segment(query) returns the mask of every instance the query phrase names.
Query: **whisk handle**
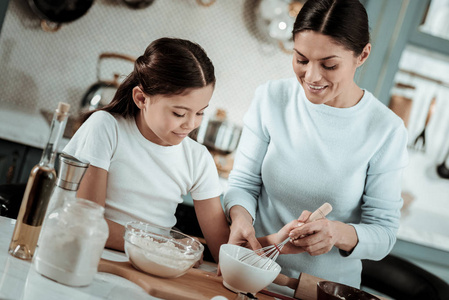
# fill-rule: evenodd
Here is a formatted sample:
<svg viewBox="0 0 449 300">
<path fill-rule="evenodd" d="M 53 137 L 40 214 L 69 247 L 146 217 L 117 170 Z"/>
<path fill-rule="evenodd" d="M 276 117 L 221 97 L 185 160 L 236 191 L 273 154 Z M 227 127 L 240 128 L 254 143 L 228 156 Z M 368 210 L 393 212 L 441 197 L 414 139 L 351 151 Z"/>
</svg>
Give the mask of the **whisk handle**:
<svg viewBox="0 0 449 300">
<path fill-rule="evenodd" d="M 323 218 L 332 211 L 332 206 L 328 203 L 327 202 L 325 203 L 312 213 L 307 221 L 308 222 L 315 221 L 319 219 Z"/>
</svg>

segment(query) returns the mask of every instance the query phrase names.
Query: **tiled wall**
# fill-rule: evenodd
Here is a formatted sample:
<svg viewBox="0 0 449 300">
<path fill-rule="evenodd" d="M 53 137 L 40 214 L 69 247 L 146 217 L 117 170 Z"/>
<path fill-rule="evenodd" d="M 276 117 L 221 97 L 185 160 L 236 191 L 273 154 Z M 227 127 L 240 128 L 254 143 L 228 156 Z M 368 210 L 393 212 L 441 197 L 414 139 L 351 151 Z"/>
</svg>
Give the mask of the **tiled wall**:
<svg viewBox="0 0 449 300">
<path fill-rule="evenodd" d="M 208 113 L 213 113 L 217 107 L 227 109 L 229 120 L 241 124 L 243 116 L 251 102 L 255 88 L 269 79 L 293 76 L 291 65 L 291 55 L 284 53 L 272 44 L 255 24 L 255 14 L 260 0 L 218 0 L 209 7 L 199 6 L 195 0 L 155 0 L 151 6 L 143 9 L 133 9 L 126 6 L 122 0 L 96 0 L 85 16 L 71 23 L 64 24 L 59 31 L 51 33 L 41 30 L 39 19 L 30 8 L 26 0 L 10 0 L 8 9 L 0 37 L 0 101 L 13 103 L 26 110 L 53 110 L 59 101 L 65 101 L 72 105 L 74 112 L 79 109 L 84 94 L 90 85 L 97 81 L 96 74 L 96 65 L 99 55 L 104 52 L 115 52 L 138 57 L 152 40 L 165 36 L 185 38 L 196 42 L 203 46 L 214 63 L 216 68 L 217 84 Z M 101 79 L 112 79 L 113 72 L 128 74 L 133 66 L 129 62 L 109 59 L 101 63 Z"/>
</svg>

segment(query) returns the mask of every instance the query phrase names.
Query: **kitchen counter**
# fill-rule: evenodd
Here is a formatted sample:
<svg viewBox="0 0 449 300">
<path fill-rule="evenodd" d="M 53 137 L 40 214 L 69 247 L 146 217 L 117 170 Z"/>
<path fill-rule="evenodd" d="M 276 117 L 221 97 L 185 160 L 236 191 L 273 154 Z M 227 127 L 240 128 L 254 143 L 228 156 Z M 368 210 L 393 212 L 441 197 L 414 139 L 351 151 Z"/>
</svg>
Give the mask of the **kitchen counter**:
<svg viewBox="0 0 449 300">
<path fill-rule="evenodd" d="M 49 137 L 50 131 L 50 127 L 48 122 L 40 112 L 31 109 L 27 111 L 9 104 L 0 102 L 0 139 L 2 139 L 21 144 L 37 148 L 43 149 L 45 146 Z M 69 140 L 65 138 L 63 138 L 58 148 L 62 150 Z"/>
<path fill-rule="evenodd" d="M 76 288 L 67 286 L 53 281 L 42 276 L 33 269 L 31 261 L 25 261 L 14 257 L 8 254 L 8 249 L 10 241 L 14 228 L 15 220 L 3 217 L 0 218 L 0 299 L 40 300 L 44 299 L 49 300 L 71 299 L 74 300 L 93 300 L 102 299 L 121 300 L 125 299 L 142 300 L 146 300 L 159 299 L 149 295 L 139 286 L 121 277 L 106 273 L 97 273 L 93 281 L 89 286 Z M 122 261 L 127 260 L 126 256 L 122 253 L 108 250 L 105 250 L 102 257 L 111 260 Z"/>
<path fill-rule="evenodd" d="M 61 299 L 82 300 L 95 300 L 99 299 L 120 300 L 126 299 L 141 300 L 153 300 L 160 299 L 150 295 L 140 286 L 122 277 L 107 273 L 101 272 L 96 273 L 92 283 L 85 287 L 72 287 L 58 283 L 39 274 L 35 270 L 32 262 L 19 259 L 8 254 L 8 249 L 15 225 L 15 220 L 0 216 L 0 299 L 5 300 L 57 300 Z M 207 299 L 224 294 L 220 299 L 233 299 L 238 295 L 226 289 L 222 284 L 220 277 L 216 277 L 217 264 L 205 262 L 197 269 L 191 270 L 184 276 L 173 279 L 163 279 L 145 274 L 132 269 L 139 274 L 140 283 L 147 287 L 151 283 L 152 290 L 161 292 L 171 285 L 176 286 L 177 290 L 190 295 L 188 299 Z M 101 257 L 109 261 L 122 262 L 129 261 L 124 253 L 105 249 Z M 270 296 L 258 294 L 258 299 L 275 300 Z M 195 277 L 195 282 L 187 278 L 193 274 L 202 274 Z M 154 282 L 159 282 L 159 286 L 154 286 Z M 183 280 L 183 285 L 177 283 Z M 151 277 L 145 279 L 145 275 Z M 120 275 L 125 276 L 120 271 Z M 210 294 L 214 296 L 205 296 Z"/>
</svg>

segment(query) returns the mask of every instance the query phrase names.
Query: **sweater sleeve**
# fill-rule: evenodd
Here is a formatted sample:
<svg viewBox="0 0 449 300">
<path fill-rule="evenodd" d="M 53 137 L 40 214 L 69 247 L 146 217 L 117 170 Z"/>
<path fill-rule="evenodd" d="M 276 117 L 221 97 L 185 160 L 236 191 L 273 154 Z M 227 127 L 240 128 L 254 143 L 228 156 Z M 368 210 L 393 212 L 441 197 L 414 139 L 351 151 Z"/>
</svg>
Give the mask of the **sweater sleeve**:
<svg viewBox="0 0 449 300">
<path fill-rule="evenodd" d="M 229 217 L 229 211 L 234 205 L 239 205 L 245 208 L 255 221 L 258 198 L 261 190 L 262 182 L 261 173 L 262 163 L 266 153 L 270 138 L 263 123 L 262 101 L 264 96 L 264 91 L 262 87 L 258 87 L 256 91 L 255 96 L 249 109 L 245 115 L 244 120 L 244 126 L 238 147 L 235 156 L 234 166 L 229 176 L 228 183 L 228 189 L 224 197 L 224 205 L 227 216 Z"/>
<path fill-rule="evenodd" d="M 97 111 L 88 118 L 77 131 L 63 150 L 63 152 L 80 159 L 88 161 L 91 165 L 108 171 L 112 157 L 116 148 L 117 142 L 117 122 L 111 114 L 103 111 Z"/>
<path fill-rule="evenodd" d="M 368 167 L 364 194 L 362 197 L 362 204 L 361 209 L 362 213 L 361 222 L 358 224 L 352 224 L 356 230 L 358 237 L 358 244 L 349 256 L 353 258 L 379 260 L 386 256 L 392 249 L 396 241 L 396 234 L 399 226 L 400 212 L 403 202 L 401 195 L 402 172 L 404 167 L 408 164 L 407 143 L 407 133 L 403 125 L 394 131 L 380 148 L 372 159 Z"/>
</svg>

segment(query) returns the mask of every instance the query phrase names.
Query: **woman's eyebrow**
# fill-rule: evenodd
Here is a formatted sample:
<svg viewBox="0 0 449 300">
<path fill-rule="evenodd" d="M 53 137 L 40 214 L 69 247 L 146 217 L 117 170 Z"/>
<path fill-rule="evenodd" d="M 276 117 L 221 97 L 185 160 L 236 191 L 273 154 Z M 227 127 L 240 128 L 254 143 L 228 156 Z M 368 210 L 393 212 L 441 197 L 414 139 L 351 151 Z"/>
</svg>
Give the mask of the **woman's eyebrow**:
<svg viewBox="0 0 449 300">
<path fill-rule="evenodd" d="M 319 59 L 321 61 L 328 60 L 334 58 L 338 58 L 340 57 L 336 55 L 333 55 Z M 295 48 L 294 50 L 295 52 L 302 57 L 306 58 L 306 56 L 305 56 L 297 50 Z"/>
</svg>

